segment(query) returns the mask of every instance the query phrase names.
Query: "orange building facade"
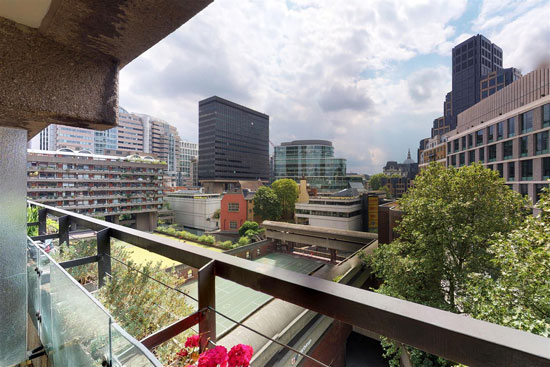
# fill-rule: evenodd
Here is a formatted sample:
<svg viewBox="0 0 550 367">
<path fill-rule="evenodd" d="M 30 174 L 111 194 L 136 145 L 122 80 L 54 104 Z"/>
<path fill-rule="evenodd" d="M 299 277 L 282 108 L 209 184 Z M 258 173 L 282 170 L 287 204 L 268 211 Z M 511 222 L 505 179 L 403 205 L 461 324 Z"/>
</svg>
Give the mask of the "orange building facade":
<svg viewBox="0 0 550 367">
<path fill-rule="evenodd" d="M 221 201 L 220 220 L 220 231 L 236 232 L 248 218 L 248 202 L 241 191 L 237 193 L 225 193 Z"/>
</svg>

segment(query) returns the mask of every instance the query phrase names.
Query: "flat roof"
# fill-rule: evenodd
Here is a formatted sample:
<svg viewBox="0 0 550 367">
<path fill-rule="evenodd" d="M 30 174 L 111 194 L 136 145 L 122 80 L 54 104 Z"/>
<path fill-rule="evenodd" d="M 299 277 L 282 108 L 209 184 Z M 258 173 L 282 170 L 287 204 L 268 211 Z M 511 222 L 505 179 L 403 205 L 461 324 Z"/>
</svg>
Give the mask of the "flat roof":
<svg viewBox="0 0 550 367">
<path fill-rule="evenodd" d="M 199 102 L 199 107 L 207 104 L 216 102 L 224 104 L 230 107 L 240 109 L 244 111 L 245 112 L 257 115 L 260 117 L 265 118 L 269 120 L 269 115 L 263 113 L 233 102 L 217 96 L 213 96 L 200 101 Z"/>
<path fill-rule="evenodd" d="M 332 148 L 332 143 L 331 141 L 323 140 L 293 140 L 295 141 L 281 143 L 281 146 L 291 146 L 312 145 L 316 145 L 331 146 Z"/>
</svg>

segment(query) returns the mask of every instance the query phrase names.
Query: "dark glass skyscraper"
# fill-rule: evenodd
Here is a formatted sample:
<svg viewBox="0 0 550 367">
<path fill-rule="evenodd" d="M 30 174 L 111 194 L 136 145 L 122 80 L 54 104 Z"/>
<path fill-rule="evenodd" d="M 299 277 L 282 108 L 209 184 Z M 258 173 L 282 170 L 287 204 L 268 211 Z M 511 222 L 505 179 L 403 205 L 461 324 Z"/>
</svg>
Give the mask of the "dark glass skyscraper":
<svg viewBox="0 0 550 367">
<path fill-rule="evenodd" d="M 484 78 L 492 72 L 502 69 L 503 61 L 503 56 L 502 49 L 483 36 L 478 34 L 459 44 L 452 49 L 452 115 L 451 130 L 456 128 L 457 115 L 472 106 L 481 100 L 480 87 L 480 80 Z"/>
<path fill-rule="evenodd" d="M 199 180 L 269 180 L 269 116 L 216 96 L 214 96 L 199 102 L 199 152 L 198 175 Z"/>
</svg>

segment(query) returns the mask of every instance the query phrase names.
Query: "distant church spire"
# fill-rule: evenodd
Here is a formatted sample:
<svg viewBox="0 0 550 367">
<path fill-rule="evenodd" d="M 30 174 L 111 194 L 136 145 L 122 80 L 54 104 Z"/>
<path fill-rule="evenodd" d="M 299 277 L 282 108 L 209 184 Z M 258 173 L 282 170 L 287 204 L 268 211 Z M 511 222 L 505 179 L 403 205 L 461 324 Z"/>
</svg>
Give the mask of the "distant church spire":
<svg viewBox="0 0 550 367">
<path fill-rule="evenodd" d="M 412 158 L 411 159 L 410 147 L 408 150 L 407 160 L 411 160 Z"/>
</svg>

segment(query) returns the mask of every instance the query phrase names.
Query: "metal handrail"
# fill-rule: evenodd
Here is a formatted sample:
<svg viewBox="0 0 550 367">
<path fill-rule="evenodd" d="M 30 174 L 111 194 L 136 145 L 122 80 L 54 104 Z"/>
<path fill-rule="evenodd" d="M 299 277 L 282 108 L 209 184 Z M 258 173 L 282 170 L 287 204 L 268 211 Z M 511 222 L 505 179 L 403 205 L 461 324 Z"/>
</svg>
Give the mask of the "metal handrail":
<svg viewBox="0 0 550 367">
<path fill-rule="evenodd" d="M 309 276 L 193 246 L 174 240 L 37 203 L 28 203 L 46 209 L 49 214 L 69 217 L 70 221 L 96 231 L 108 229 L 109 236 L 199 269 L 211 262 L 214 274 L 255 290 L 356 326 L 453 361 L 473 366 L 550 366 L 550 339 L 536 335 L 407 301 Z"/>
</svg>

